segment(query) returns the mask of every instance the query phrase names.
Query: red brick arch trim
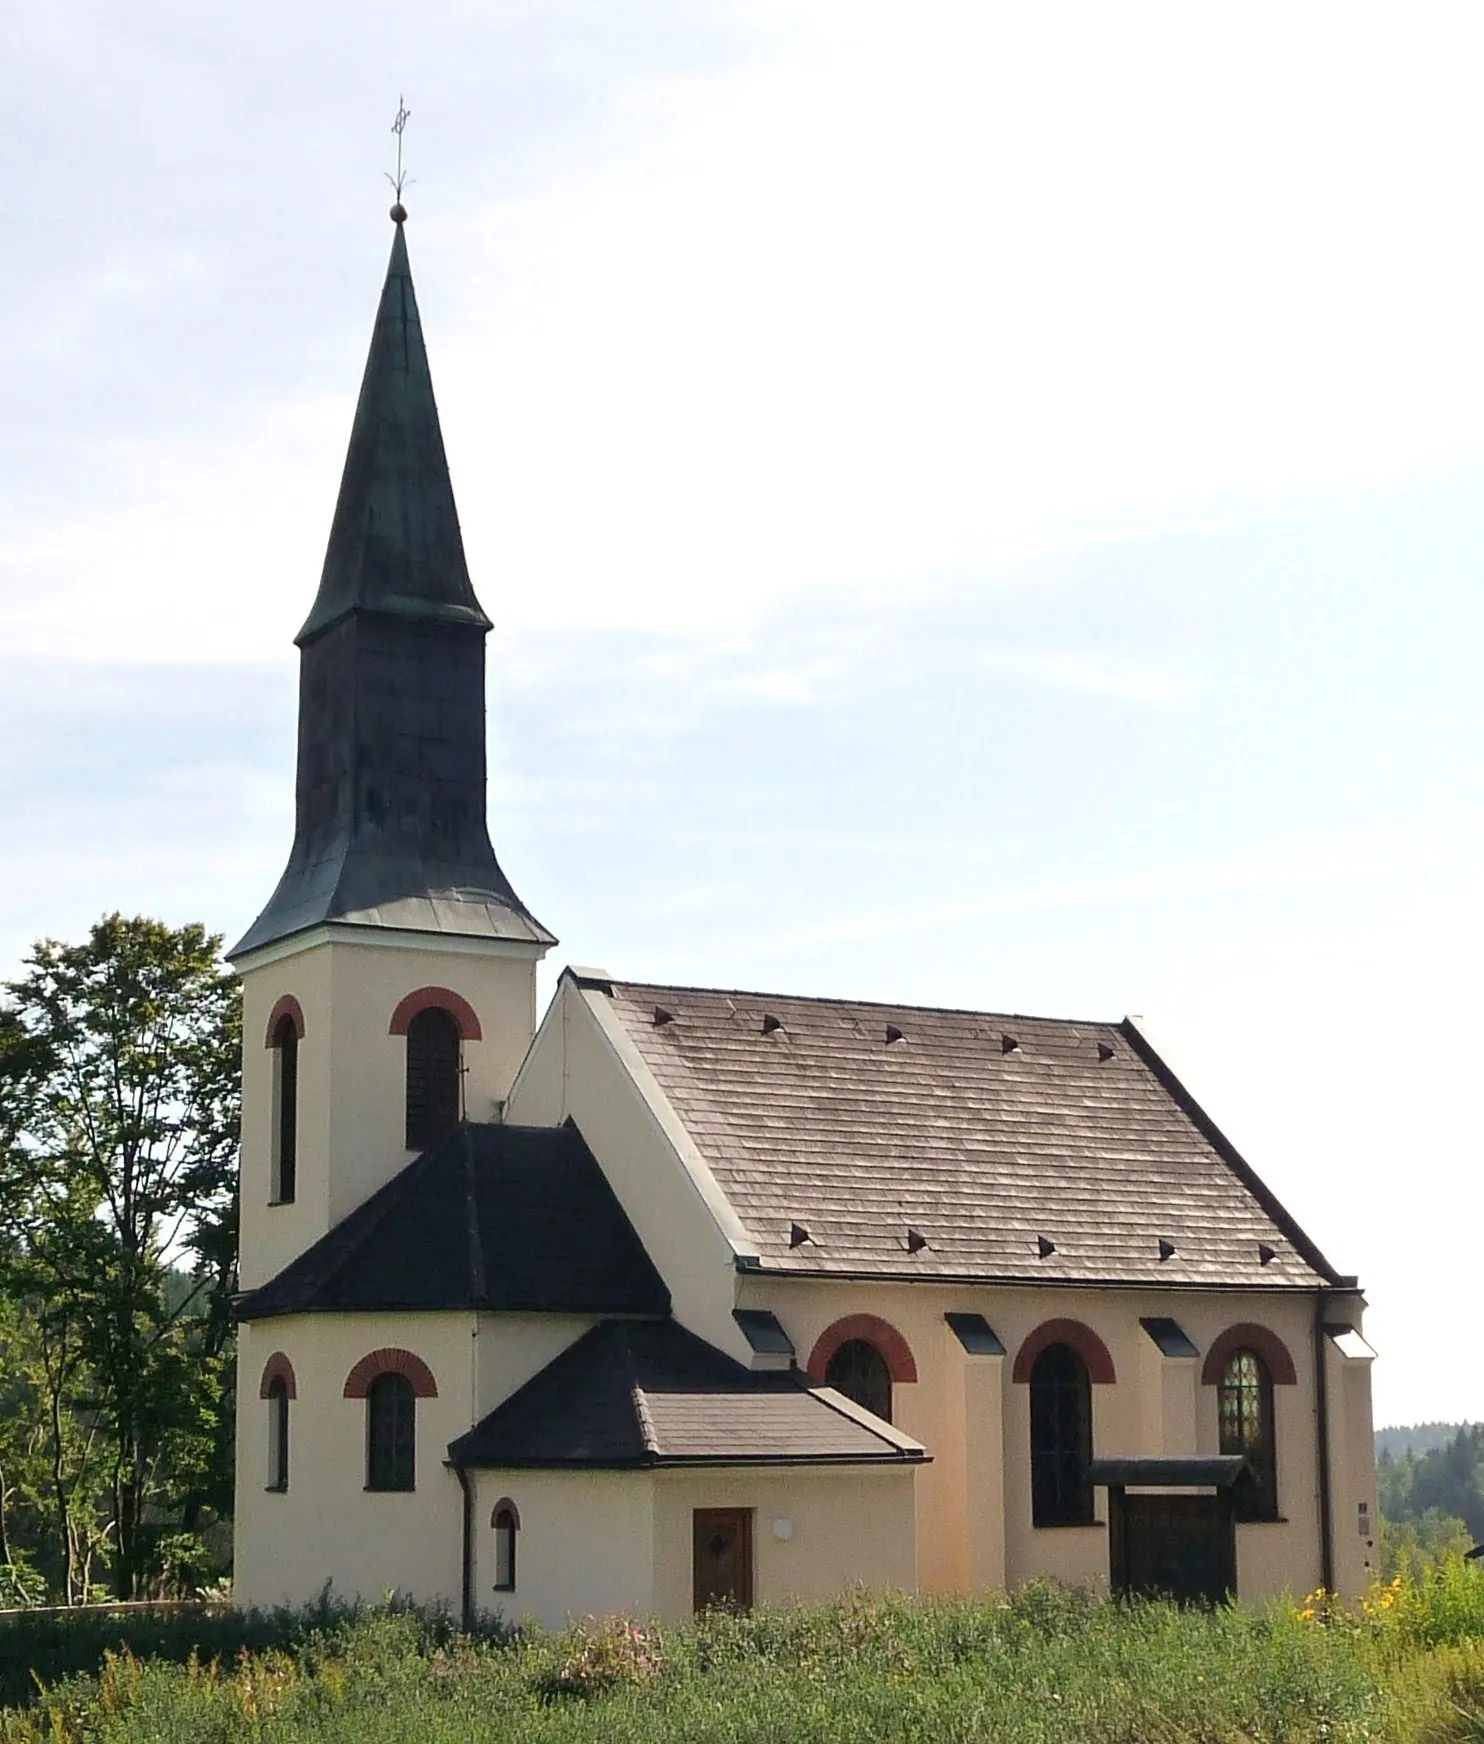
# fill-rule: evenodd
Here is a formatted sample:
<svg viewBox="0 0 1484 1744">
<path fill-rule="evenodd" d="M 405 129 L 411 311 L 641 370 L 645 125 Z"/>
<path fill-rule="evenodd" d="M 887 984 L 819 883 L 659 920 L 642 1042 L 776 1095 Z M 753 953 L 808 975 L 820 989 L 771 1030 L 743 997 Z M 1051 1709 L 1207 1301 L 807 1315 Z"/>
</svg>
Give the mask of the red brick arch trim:
<svg viewBox="0 0 1484 1744">
<path fill-rule="evenodd" d="M 906 1340 L 888 1321 L 871 1314 L 855 1314 L 838 1319 L 820 1335 L 808 1359 L 807 1372 L 817 1382 L 825 1382 L 829 1363 L 840 1348 L 849 1341 L 860 1340 L 875 1346 L 885 1361 L 893 1383 L 917 1382 L 918 1375 L 914 1357 Z"/>
<path fill-rule="evenodd" d="M 303 1040 L 306 1028 L 303 1011 L 297 999 L 292 994 L 285 994 L 279 998 L 273 1007 L 268 1019 L 265 1035 L 265 1047 L 272 1048 L 277 1045 L 276 1033 L 283 1017 L 292 1018 L 297 1039 Z"/>
<path fill-rule="evenodd" d="M 401 1373 L 411 1384 L 415 1398 L 434 1398 L 438 1396 L 436 1382 L 431 1371 L 421 1358 L 403 1349 L 383 1348 L 366 1355 L 353 1367 L 346 1379 L 343 1396 L 347 1398 L 365 1398 L 373 1381 L 383 1374 L 390 1372 Z"/>
<path fill-rule="evenodd" d="M 292 1365 L 286 1355 L 280 1351 L 269 1357 L 263 1369 L 260 1385 L 260 1399 L 268 1399 L 273 1381 L 281 1379 L 285 1383 L 286 1395 L 290 1400 L 297 1397 L 296 1379 Z"/>
<path fill-rule="evenodd" d="M 490 1523 L 492 1528 L 499 1525 L 501 1513 L 508 1513 L 511 1518 L 511 1522 L 518 1532 L 521 1526 L 519 1511 L 513 1501 L 507 1497 L 497 1501 L 491 1512 Z"/>
<path fill-rule="evenodd" d="M 460 995 L 447 988 L 428 986 L 416 990 L 402 999 L 393 1013 L 389 1030 L 389 1034 L 405 1036 L 412 1019 L 426 1009 L 437 1007 L 447 1010 L 456 1022 L 462 1041 L 482 1041 L 482 1029 L 474 1008 Z"/>
<path fill-rule="evenodd" d="M 1230 1357 L 1240 1350 L 1251 1350 L 1263 1360 L 1274 1384 L 1293 1385 L 1297 1383 L 1296 1369 L 1291 1355 L 1281 1338 L 1266 1327 L 1253 1323 L 1238 1323 L 1224 1330 L 1208 1349 L 1202 1368 L 1202 1383 L 1209 1385 L 1219 1385 Z"/>
<path fill-rule="evenodd" d="M 1083 1323 L 1071 1319 L 1059 1318 L 1044 1322 L 1028 1335 L 1018 1350 L 1013 1369 L 1013 1380 L 1018 1383 L 1029 1383 L 1036 1360 L 1047 1347 L 1053 1344 L 1067 1344 L 1079 1354 L 1086 1366 L 1092 1383 L 1113 1384 L 1116 1378 L 1113 1360 L 1107 1347 L 1096 1333 Z"/>
</svg>

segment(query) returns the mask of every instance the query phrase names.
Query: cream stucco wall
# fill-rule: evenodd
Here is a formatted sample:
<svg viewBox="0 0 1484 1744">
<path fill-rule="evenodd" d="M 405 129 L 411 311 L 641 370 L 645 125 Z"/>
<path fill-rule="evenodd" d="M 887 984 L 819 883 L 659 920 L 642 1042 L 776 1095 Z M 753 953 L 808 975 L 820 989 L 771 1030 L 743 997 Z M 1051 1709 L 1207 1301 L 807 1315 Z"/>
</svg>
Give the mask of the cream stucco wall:
<svg viewBox="0 0 1484 1744">
<path fill-rule="evenodd" d="M 457 1479 L 445 1465 L 447 1445 L 569 1346 L 593 1323 L 590 1317 L 491 1313 L 349 1313 L 288 1316 L 245 1324 L 239 1329 L 235 1595 L 244 1604 L 299 1602 L 316 1594 L 328 1578 L 341 1595 L 374 1599 L 390 1587 L 423 1599 L 457 1604 L 461 1598 L 462 1497 Z M 409 1494 L 365 1491 L 365 1401 L 342 1397 L 347 1376 L 362 1356 L 390 1346 L 420 1357 L 434 1373 L 439 1397 L 417 1402 L 417 1488 Z M 287 1493 L 267 1492 L 268 1413 L 259 1393 L 265 1363 L 281 1350 L 293 1366 L 298 1396 L 290 1405 L 290 1479 Z"/>
<path fill-rule="evenodd" d="M 473 1604 L 477 1611 L 499 1611 L 511 1622 L 534 1621 L 554 1630 L 563 1627 L 569 1618 L 623 1611 L 648 1616 L 654 1609 L 655 1478 L 648 1472 L 483 1471 L 474 1474 Z M 515 1592 L 494 1590 L 494 1545 L 491 1521 L 495 1505 L 505 1497 L 514 1502 L 520 1519 Z"/>
<path fill-rule="evenodd" d="M 753 1513 L 754 1599 L 759 1604 L 826 1600 L 858 1584 L 877 1590 L 912 1590 L 916 1584 L 916 1532 L 914 1482 L 922 1476 L 922 1467 L 741 1467 L 661 1471 L 656 1478 L 655 1545 L 655 1608 L 662 1617 L 681 1618 L 693 1610 L 693 1511 L 700 1508 L 741 1508 Z M 775 1534 L 775 1523 L 786 1523 L 787 1539 Z"/>
<path fill-rule="evenodd" d="M 461 1590 L 461 1499 L 457 1478 L 444 1466 L 448 1442 L 471 1426 L 476 1368 L 475 1317 L 469 1313 L 291 1315 L 239 1327 L 234 1598 L 247 1606 L 306 1602 L 330 1580 L 339 1595 L 375 1600 L 390 1588 L 424 1601 L 458 1604 Z M 361 1358 L 384 1347 L 407 1349 L 429 1365 L 439 1396 L 416 1403 L 416 1490 L 378 1493 L 365 1490 L 366 1403 L 342 1396 L 347 1376 Z M 289 1486 L 285 1494 L 266 1491 L 268 1411 L 259 1394 L 264 1365 L 275 1351 L 283 1351 L 294 1368 L 297 1396 L 290 1406 Z"/>
<path fill-rule="evenodd" d="M 477 1609 L 499 1609 L 512 1621 L 532 1620 L 557 1629 L 573 1617 L 621 1610 L 679 1620 L 693 1609 L 692 1516 L 697 1508 L 744 1508 L 753 1512 L 754 1596 L 760 1605 L 830 1598 L 856 1584 L 909 1590 L 915 1585 L 915 1530 L 912 1469 L 719 1467 L 632 1472 L 482 1471 L 476 1474 L 474 1589 Z M 492 1516 L 499 1501 L 513 1501 L 520 1517 L 515 1592 L 495 1592 Z M 776 1535 L 774 1522 L 786 1522 L 787 1538 Z"/>
<path fill-rule="evenodd" d="M 543 1126 L 574 1119 L 671 1293 L 675 1316 L 686 1326 L 742 1362 L 750 1362 L 751 1351 L 732 1318 L 736 1256 L 752 1249 L 745 1231 L 727 1207 L 703 1163 L 612 1014 L 606 996 L 583 989 L 564 976 L 512 1090 L 507 1113 L 512 1122 Z"/>
<path fill-rule="evenodd" d="M 464 1042 L 465 1100 L 470 1119 L 490 1120 L 507 1094 L 535 1029 L 536 965 L 541 946 L 344 928 L 327 930 L 268 949 L 239 964 L 244 996 L 241 1284 L 247 1290 L 267 1281 L 413 1158 L 404 1145 L 405 1038 L 388 1033 L 392 1015 L 405 995 L 427 986 L 447 987 L 470 1003 L 479 1018 L 483 1039 Z M 299 1051 L 297 1194 L 293 1205 L 270 1205 L 273 1051 L 265 1044 L 268 1018 L 279 997 L 293 994 L 304 1012 L 305 1032 Z"/>
<path fill-rule="evenodd" d="M 818 1338 L 838 1318 L 869 1312 L 890 1321 L 912 1348 L 919 1380 L 894 1387 L 894 1421 L 928 1448 L 934 1461 L 917 1475 L 918 1579 L 926 1590 L 981 1590 L 1042 1575 L 1105 1589 L 1108 1575 L 1106 1527 L 1035 1528 L 1030 1517 L 1029 1388 L 1012 1380 L 1015 1351 L 1036 1327 L 1051 1317 L 1081 1320 L 1100 1336 L 1114 1360 L 1116 1383 L 1093 1386 L 1094 1444 L 1097 1455 L 1215 1453 L 1219 1447 L 1216 1389 L 1201 1383 L 1199 1359 L 1162 1357 L 1139 1323 L 1142 1316 L 1175 1317 L 1202 1353 L 1230 1324 L 1260 1322 L 1282 1338 L 1294 1360 L 1298 1384 L 1273 1389 L 1281 1521 L 1239 1525 L 1238 1590 L 1245 1597 L 1310 1590 L 1319 1583 L 1321 1566 L 1312 1293 L 1046 1289 L 772 1278 L 741 1275 L 738 1303 L 775 1311 L 805 1365 Z M 1372 1575 L 1356 1525 L 1361 1500 L 1376 1508 L 1367 1365 L 1343 1358 L 1331 1347 L 1332 1510 L 1337 1588 L 1352 1596 L 1365 1588 Z M 982 1312 L 1007 1347 L 1005 1358 L 968 1357 L 942 1318 L 948 1309 Z"/>
</svg>

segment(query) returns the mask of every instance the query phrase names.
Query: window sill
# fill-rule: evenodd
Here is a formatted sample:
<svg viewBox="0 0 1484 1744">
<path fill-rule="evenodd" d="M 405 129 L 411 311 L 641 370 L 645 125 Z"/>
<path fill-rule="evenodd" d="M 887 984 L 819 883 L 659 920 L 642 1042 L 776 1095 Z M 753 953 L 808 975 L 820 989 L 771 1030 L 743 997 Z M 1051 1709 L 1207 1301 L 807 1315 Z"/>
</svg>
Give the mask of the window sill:
<svg viewBox="0 0 1484 1744">
<path fill-rule="evenodd" d="M 1240 1526 L 1259 1524 L 1281 1524 L 1285 1525 L 1290 1523 L 1288 1517 L 1276 1513 L 1271 1515 L 1249 1516 L 1235 1515 L 1235 1523 Z"/>
<path fill-rule="evenodd" d="M 1033 1530 L 1102 1529 L 1107 1525 L 1105 1521 L 1095 1518 L 1083 1520 L 1065 1520 L 1038 1522 L 1032 1521 Z"/>
<path fill-rule="evenodd" d="M 511 1583 L 506 1585 L 498 1584 L 493 1585 L 491 1591 L 504 1594 L 512 1593 L 516 1591 L 515 1583 Z"/>
<path fill-rule="evenodd" d="M 271 1198 L 267 1202 L 268 1208 L 275 1208 L 292 1205 L 296 1202 L 294 1198 Z"/>
<path fill-rule="evenodd" d="M 272 1494 L 286 1494 L 288 1491 L 288 1483 L 282 1483 L 270 1484 L 265 1486 L 265 1493 Z"/>
<path fill-rule="evenodd" d="M 415 1485 L 398 1486 L 386 1485 L 375 1485 L 365 1484 L 363 1488 L 363 1493 L 372 1494 L 415 1494 Z"/>
</svg>

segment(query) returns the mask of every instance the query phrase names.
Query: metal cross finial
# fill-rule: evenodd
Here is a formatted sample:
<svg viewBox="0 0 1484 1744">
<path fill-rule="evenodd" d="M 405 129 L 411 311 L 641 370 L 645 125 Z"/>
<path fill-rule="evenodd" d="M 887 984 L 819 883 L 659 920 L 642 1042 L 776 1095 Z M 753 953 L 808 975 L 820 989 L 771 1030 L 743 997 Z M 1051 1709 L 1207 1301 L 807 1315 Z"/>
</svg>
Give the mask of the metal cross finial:
<svg viewBox="0 0 1484 1744">
<path fill-rule="evenodd" d="M 405 177 L 403 165 L 403 135 L 407 123 L 410 118 L 410 111 L 406 108 L 404 98 L 399 93 L 399 108 L 390 130 L 397 136 L 397 156 L 395 176 L 388 174 L 387 178 L 393 187 L 398 208 L 401 204 L 404 187 L 410 180 Z"/>
</svg>

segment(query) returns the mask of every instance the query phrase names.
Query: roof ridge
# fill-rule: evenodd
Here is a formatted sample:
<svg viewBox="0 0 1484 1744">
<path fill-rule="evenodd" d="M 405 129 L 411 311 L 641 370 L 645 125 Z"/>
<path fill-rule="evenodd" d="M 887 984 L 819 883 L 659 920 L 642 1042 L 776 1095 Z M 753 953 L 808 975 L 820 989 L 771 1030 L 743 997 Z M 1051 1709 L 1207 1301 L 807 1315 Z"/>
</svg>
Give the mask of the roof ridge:
<svg viewBox="0 0 1484 1744">
<path fill-rule="evenodd" d="M 712 987 L 610 978 L 610 985 L 616 990 L 696 994 L 761 1001 L 786 1000 L 800 1004 L 826 1006 L 860 1006 L 887 1011 L 911 1011 L 949 1016 L 984 1017 L 1009 1021 L 1043 1023 L 1060 1027 L 1118 1029 L 1125 1019 L 1058 1017 L 1026 1012 L 1000 1011 L 986 1008 L 933 1005 L 904 1001 L 890 1001 L 838 996 L 814 995 L 754 989 Z"/>
<path fill-rule="evenodd" d="M 487 1278 L 475 1182 L 475 1161 L 467 1121 L 459 1126 L 463 1167 L 468 1239 L 469 1289 L 472 1305 L 485 1306 L 488 1302 Z"/>
<path fill-rule="evenodd" d="M 628 1323 L 609 1323 L 619 1326 L 618 1339 L 622 1354 L 630 1401 L 635 1413 L 646 1455 L 656 1457 L 660 1454 L 660 1445 L 644 1391 L 638 1377 Z"/>
</svg>

